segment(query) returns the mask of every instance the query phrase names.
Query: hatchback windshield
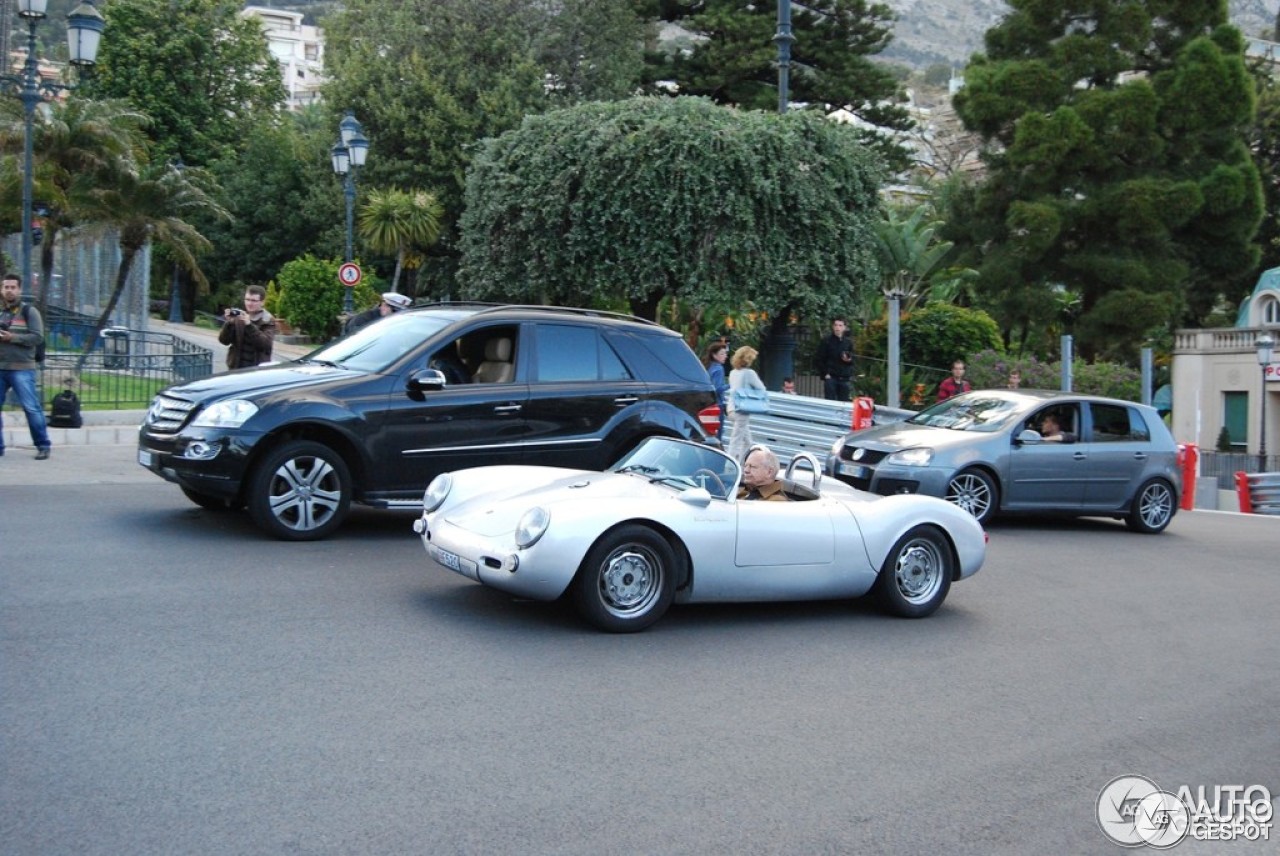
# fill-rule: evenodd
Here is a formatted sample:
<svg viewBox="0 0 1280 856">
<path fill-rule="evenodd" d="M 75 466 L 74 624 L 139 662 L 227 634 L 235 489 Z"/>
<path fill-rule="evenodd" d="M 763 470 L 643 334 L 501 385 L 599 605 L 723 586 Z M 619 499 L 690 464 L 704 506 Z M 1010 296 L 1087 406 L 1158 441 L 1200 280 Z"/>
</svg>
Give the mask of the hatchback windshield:
<svg viewBox="0 0 1280 856">
<path fill-rule="evenodd" d="M 997 396 L 978 394 L 969 394 L 948 399 L 924 410 L 906 420 L 910 424 L 964 431 L 988 433 L 997 431 L 1019 408 L 1019 402 Z"/>
<path fill-rule="evenodd" d="M 361 328 L 350 336 L 343 338 L 308 355 L 304 360 L 328 363 L 359 371 L 379 372 L 385 369 L 445 327 L 462 317 L 462 313 L 447 312 L 407 312 L 394 314 Z"/>
</svg>

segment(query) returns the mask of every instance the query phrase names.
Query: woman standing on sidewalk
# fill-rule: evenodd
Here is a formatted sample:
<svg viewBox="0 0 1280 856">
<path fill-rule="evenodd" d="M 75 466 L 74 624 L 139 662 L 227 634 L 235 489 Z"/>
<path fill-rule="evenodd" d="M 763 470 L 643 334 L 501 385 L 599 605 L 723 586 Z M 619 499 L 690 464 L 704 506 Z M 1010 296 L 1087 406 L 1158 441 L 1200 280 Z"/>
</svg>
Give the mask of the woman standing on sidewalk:
<svg viewBox="0 0 1280 856">
<path fill-rule="evenodd" d="M 736 350 L 731 359 L 732 370 L 729 376 L 729 391 L 728 401 L 731 427 L 732 431 L 728 451 L 729 455 L 741 464 L 752 444 L 752 438 L 749 425 L 750 415 L 735 410 L 733 404 L 733 391 L 744 388 L 766 390 L 765 385 L 751 366 L 758 356 L 757 350 L 746 345 Z"/>
</svg>

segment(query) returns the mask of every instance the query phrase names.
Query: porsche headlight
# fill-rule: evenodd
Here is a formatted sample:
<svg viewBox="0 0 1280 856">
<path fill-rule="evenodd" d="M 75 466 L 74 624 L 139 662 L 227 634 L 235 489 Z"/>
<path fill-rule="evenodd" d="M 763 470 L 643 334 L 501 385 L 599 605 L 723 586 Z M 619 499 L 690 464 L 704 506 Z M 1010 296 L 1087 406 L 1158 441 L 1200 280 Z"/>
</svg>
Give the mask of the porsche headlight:
<svg viewBox="0 0 1280 856">
<path fill-rule="evenodd" d="M 526 548 L 536 543 L 548 528 L 550 520 L 549 512 L 544 507 L 534 507 L 525 513 L 520 520 L 515 531 L 515 541 L 518 547 Z"/>
<path fill-rule="evenodd" d="M 218 402 L 203 410 L 192 423 L 193 427 L 210 428 L 239 428 L 254 415 L 259 411 L 257 405 L 250 401 L 239 399 L 233 399 Z"/>
<path fill-rule="evenodd" d="M 442 473 L 433 479 L 425 491 L 423 497 L 424 512 L 433 512 L 443 504 L 451 490 L 453 479 L 451 473 Z"/>
<path fill-rule="evenodd" d="M 912 448 L 895 452 L 888 456 L 885 462 L 907 466 L 927 466 L 931 461 L 933 454 L 933 450 L 929 448 Z"/>
</svg>

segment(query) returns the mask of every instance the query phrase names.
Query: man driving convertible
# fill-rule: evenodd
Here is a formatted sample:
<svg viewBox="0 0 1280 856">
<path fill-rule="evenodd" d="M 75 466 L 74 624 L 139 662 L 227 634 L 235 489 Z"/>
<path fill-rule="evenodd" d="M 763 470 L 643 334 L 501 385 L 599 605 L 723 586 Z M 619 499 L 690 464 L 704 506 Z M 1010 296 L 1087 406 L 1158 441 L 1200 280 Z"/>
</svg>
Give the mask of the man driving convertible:
<svg viewBox="0 0 1280 856">
<path fill-rule="evenodd" d="M 782 482 L 777 476 L 780 466 L 777 456 L 765 446 L 754 446 L 748 454 L 742 467 L 742 479 L 736 498 L 743 500 L 790 501 L 790 497 L 786 493 Z"/>
</svg>

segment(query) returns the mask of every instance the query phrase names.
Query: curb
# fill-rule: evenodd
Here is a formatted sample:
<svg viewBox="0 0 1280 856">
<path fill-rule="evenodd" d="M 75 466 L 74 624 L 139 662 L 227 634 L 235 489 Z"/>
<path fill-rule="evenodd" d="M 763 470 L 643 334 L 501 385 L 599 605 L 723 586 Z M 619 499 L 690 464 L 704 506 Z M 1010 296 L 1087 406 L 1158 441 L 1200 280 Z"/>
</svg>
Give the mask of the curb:
<svg viewBox="0 0 1280 856">
<path fill-rule="evenodd" d="M 117 445 L 131 445 L 137 442 L 138 430 L 146 416 L 146 410 L 120 410 L 116 411 L 83 411 L 84 426 L 78 429 L 60 428 L 48 428 L 49 434 L 53 446 Z M 10 410 L 5 409 L 3 416 L 3 434 L 6 448 L 34 449 L 24 412 L 19 409 Z"/>
</svg>

